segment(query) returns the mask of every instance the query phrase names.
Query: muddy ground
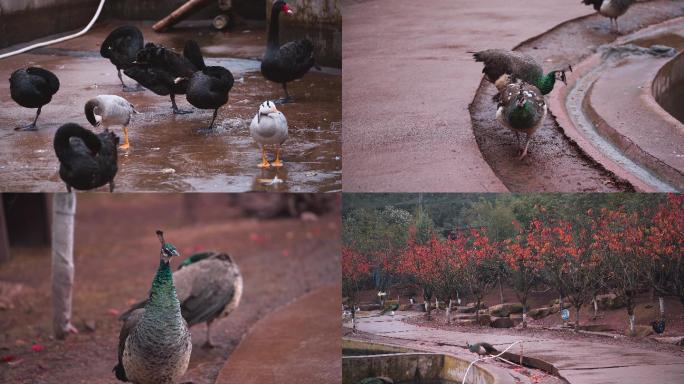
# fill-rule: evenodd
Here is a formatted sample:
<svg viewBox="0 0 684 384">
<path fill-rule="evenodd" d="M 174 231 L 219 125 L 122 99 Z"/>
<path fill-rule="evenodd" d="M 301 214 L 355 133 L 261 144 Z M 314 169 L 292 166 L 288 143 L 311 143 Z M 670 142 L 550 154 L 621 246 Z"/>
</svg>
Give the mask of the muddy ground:
<svg viewBox="0 0 684 384">
<path fill-rule="evenodd" d="M 259 72 L 261 56 L 265 48 L 265 30 L 260 28 L 218 32 L 201 22 L 190 23 L 169 33 L 157 34 L 151 30 L 151 22 L 137 22 L 147 40 L 161 43 L 180 52 L 187 39 L 195 39 L 200 45 L 209 65 L 222 65 L 231 70 L 236 80 L 227 104 L 219 110 L 215 132 L 209 135 L 197 133 L 198 129 L 208 126 L 214 111 L 194 109 L 181 94 L 176 99 L 181 109 L 193 109 L 193 113 L 186 115 L 172 115 L 169 96 L 158 96 L 150 91 L 122 92 L 114 66 L 99 55 L 99 44 L 111 30 L 124 22 L 109 21 L 98 24 L 85 36 L 9 58 L 0 62 L 0 78 L 7 79 L 15 69 L 28 66 L 40 66 L 55 72 L 62 85 L 51 103 L 44 107 L 38 122 L 39 132 L 17 132 L 12 128 L 32 121 L 36 111 L 18 106 L 9 96 L 9 82 L 0 80 L 0 191 L 61 191 L 65 188 L 58 175 L 59 164 L 52 149 L 52 140 L 57 127 L 71 121 L 92 129 L 83 114 L 83 106 L 89 98 L 102 94 L 116 94 L 129 100 L 141 114 L 133 116 L 130 128 L 131 149 L 120 153 L 118 173 L 116 179 L 117 191 L 233 191 L 270 190 L 298 192 L 337 191 L 341 190 L 341 78 L 339 69 L 324 68 L 321 72 L 314 70 L 288 87 L 296 102 L 278 108 L 288 117 L 289 137 L 283 148 L 285 166 L 280 169 L 262 170 L 255 165 L 260 161 L 260 151 L 249 135 L 249 123 L 263 101 L 282 97 L 282 87 L 264 79 Z M 268 183 L 276 176 L 284 182 L 275 184 Z M 114 131 L 123 138 L 122 129 L 114 126 Z M 134 80 L 124 77 L 127 84 L 134 85 Z"/>
<path fill-rule="evenodd" d="M 589 158 L 569 139 L 563 134 L 563 128 L 556 123 L 551 111 L 547 116 L 543 126 L 538 129 L 530 143 L 528 156 L 521 161 L 516 159 L 518 149 L 514 134 L 495 121 L 496 103 L 491 101 L 496 90 L 489 82 L 483 81 L 470 108 L 475 136 L 484 158 L 508 189 L 514 192 L 594 192 L 633 191 L 633 186 L 608 172 L 599 164 Z M 516 49 L 532 56 L 547 70 L 569 64 L 574 65 L 593 53 L 600 45 L 612 42 L 618 35 L 609 30 L 609 20 L 599 15 L 593 15 L 563 24 L 540 36 L 523 42 Z M 643 28 L 684 14 L 684 3 L 675 1 L 653 1 L 635 4 L 619 21 L 621 34 L 628 34 Z M 557 83 L 556 87 L 563 87 L 563 83 Z M 651 43 L 667 44 L 667 41 Z"/>
<path fill-rule="evenodd" d="M 159 244 L 153 232 L 159 227 L 166 231 L 167 240 L 177 246 L 183 257 L 201 249 L 226 250 L 240 266 L 245 284 L 242 302 L 234 314 L 213 324 L 212 335 L 220 347 L 212 350 L 201 349 L 207 328 L 201 324 L 192 328 L 193 353 L 186 379 L 198 384 L 213 383 L 226 360 L 250 329 L 264 317 L 300 297 L 320 287 L 340 284 L 339 253 L 340 232 L 339 213 L 336 209 L 314 221 L 297 218 L 261 219 L 241 217 L 233 199 L 226 195 L 145 194 L 127 195 L 79 194 L 75 239 L 75 276 L 73 322 L 80 332 L 64 341 L 56 341 L 51 337 L 50 248 L 11 248 L 11 261 L 0 265 L 0 290 L 3 299 L 0 306 L 0 383 L 117 383 L 111 369 L 116 363 L 116 350 L 120 323 L 116 317 L 130 304 L 146 296 L 157 266 Z M 290 336 L 307 331 L 306 326 L 292 328 Z M 95 331 L 87 331 L 85 322 L 95 322 Z M 337 360 L 329 365 L 335 369 L 340 365 Z"/>
</svg>

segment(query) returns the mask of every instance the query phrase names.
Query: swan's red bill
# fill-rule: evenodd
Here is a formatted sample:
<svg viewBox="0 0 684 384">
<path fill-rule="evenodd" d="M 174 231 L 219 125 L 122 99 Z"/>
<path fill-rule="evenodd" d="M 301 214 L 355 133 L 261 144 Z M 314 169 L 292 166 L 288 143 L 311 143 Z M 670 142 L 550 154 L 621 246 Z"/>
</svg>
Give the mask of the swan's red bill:
<svg viewBox="0 0 684 384">
<path fill-rule="evenodd" d="M 282 11 L 290 15 L 294 14 L 292 13 L 294 12 L 290 9 L 288 4 L 286 3 L 285 3 L 282 8 Z"/>
</svg>

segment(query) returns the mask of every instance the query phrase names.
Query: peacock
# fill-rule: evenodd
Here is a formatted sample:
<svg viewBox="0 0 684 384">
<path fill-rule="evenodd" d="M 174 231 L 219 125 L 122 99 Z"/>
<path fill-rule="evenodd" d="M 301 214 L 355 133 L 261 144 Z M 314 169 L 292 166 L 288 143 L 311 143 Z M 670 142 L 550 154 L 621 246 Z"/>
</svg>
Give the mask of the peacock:
<svg viewBox="0 0 684 384">
<path fill-rule="evenodd" d="M 567 85 L 565 71 L 573 71 L 570 65 L 557 69 L 552 70 L 545 74 L 542 67 L 536 62 L 534 58 L 526 54 L 519 52 L 500 49 L 489 49 L 477 52 L 468 52 L 473 54 L 475 61 L 484 63 L 483 73 L 489 82 L 495 83 L 504 75 L 509 74 L 513 83 L 519 79 L 531 84 L 536 87 L 545 95 L 551 92 L 555 85 L 556 80 L 560 80 Z"/>
<path fill-rule="evenodd" d="M 521 150 L 520 160 L 526 156 L 530 139 L 543 122 L 547 112 L 547 107 L 542 93 L 533 85 L 520 81 L 506 85 L 500 95 L 496 118 L 502 125 L 514 131 L 520 147 L 520 139 L 519 135 L 521 131 L 527 134 L 524 149 Z"/>
<path fill-rule="evenodd" d="M 182 262 L 177 271 L 173 273 L 173 277 L 183 317 L 190 327 L 199 323 L 206 322 L 207 326 L 206 340 L 203 347 L 210 348 L 214 346 L 211 337 L 210 328 L 213 321 L 229 315 L 239 305 L 243 290 L 243 280 L 238 266 L 227 253 L 208 251 L 194 254 Z M 126 321 L 137 309 L 146 307 L 147 299 L 134 305 L 121 315 L 120 319 Z"/>
<path fill-rule="evenodd" d="M 181 315 L 181 310 L 174 285 L 174 279 L 170 265 L 170 259 L 180 254 L 173 245 L 164 241 L 163 232 L 157 229 L 156 233 L 161 245 L 160 262 L 150 290 L 150 295 L 144 306 L 131 312 L 125 321 L 120 331 L 118 351 L 118 363 L 113 370 L 118 380 L 140 384 L 173 384 L 186 372 L 190 359 L 192 348 L 191 336 L 186 322 Z"/>
<path fill-rule="evenodd" d="M 383 309 L 380 314 L 383 315 L 387 313 L 388 312 L 390 312 L 393 317 L 395 313 L 400 307 L 399 303 L 395 303 L 393 304 L 392 304 Z"/>
<path fill-rule="evenodd" d="M 665 330 L 665 321 L 664 319 L 660 319 L 660 320 L 653 321 L 651 324 L 654 331 L 658 334 L 662 334 Z"/>
<path fill-rule="evenodd" d="M 470 352 L 476 353 L 481 356 L 483 356 L 496 353 L 497 351 L 491 344 L 484 342 L 472 344 L 467 343 L 466 341 L 466 345 Z"/>
<path fill-rule="evenodd" d="M 586 5 L 590 5 L 601 15 L 610 19 L 611 25 L 611 31 L 613 28 L 613 20 L 615 25 L 615 31 L 619 33 L 618 20 L 619 17 L 626 13 L 629 8 L 636 0 L 581 0 Z"/>
</svg>

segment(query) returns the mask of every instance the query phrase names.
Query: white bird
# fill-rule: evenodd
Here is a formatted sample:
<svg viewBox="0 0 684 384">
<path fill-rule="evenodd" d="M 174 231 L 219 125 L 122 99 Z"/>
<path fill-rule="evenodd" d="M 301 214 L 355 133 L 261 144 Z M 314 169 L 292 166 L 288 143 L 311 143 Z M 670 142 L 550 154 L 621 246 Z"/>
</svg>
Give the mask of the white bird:
<svg viewBox="0 0 684 384">
<path fill-rule="evenodd" d="M 100 95 L 89 100 L 85 106 L 85 111 L 86 117 L 91 124 L 96 127 L 102 125 L 106 128 L 117 125 L 123 127 L 124 135 L 124 143 L 119 147 L 122 149 L 128 149 L 130 146 L 128 136 L 128 127 L 132 113 L 138 113 L 132 104 L 122 97 L 115 95 Z"/>
<path fill-rule="evenodd" d="M 288 138 L 288 128 L 287 121 L 283 113 L 277 110 L 275 104 L 271 101 L 266 101 L 260 105 L 259 110 L 252 120 L 250 126 L 250 133 L 253 139 L 260 145 L 262 152 L 262 161 L 258 166 L 262 168 L 275 167 L 282 167 L 283 163 L 280 159 L 281 147 L 282 143 Z M 266 155 L 266 145 L 277 145 L 276 157 L 275 161 L 269 164 Z"/>
</svg>

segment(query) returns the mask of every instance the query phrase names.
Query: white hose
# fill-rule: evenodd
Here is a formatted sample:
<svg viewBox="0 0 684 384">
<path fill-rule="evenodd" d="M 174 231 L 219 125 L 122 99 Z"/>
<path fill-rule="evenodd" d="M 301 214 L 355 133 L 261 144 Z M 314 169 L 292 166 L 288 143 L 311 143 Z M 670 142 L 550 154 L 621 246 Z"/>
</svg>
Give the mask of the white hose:
<svg viewBox="0 0 684 384">
<path fill-rule="evenodd" d="M 101 0 L 96 12 L 94 16 L 87 26 L 84 29 L 77 33 L 52 40 L 38 43 L 22 48 L 21 49 L 3 54 L 0 54 L 0 59 L 2 59 L 41 47 L 61 42 L 81 36 L 89 31 L 92 26 L 98 18 L 101 12 L 106 0 Z"/>
<path fill-rule="evenodd" d="M 479 358 L 470 363 L 470 364 L 467 369 L 463 379 L 462 384 L 465 384 L 470 368 L 474 365 L 474 363 L 488 359 L 500 357 L 502 355 L 512 347 L 517 344 L 523 342 L 522 340 L 515 342 L 508 347 L 500 353 L 497 355 L 489 356 L 481 358 Z"/>
</svg>

